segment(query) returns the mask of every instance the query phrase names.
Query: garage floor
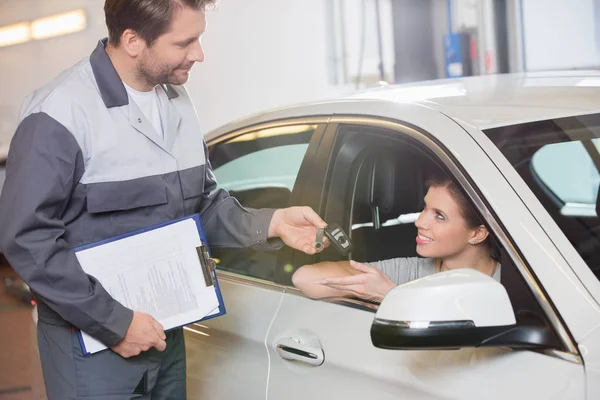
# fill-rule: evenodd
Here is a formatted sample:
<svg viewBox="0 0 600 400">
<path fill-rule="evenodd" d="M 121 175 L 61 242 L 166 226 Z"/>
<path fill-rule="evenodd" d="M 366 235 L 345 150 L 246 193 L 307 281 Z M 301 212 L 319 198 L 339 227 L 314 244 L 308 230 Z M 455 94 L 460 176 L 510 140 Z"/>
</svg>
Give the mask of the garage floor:
<svg viewBox="0 0 600 400">
<path fill-rule="evenodd" d="M 33 330 L 31 307 L 24 303 L 7 295 L 4 278 L 8 277 L 18 279 L 15 273 L 0 259 L 0 400 L 18 400 L 45 399 L 44 395 L 39 393 L 43 383 L 39 366 L 39 360 L 32 345 L 32 328 Z"/>
</svg>

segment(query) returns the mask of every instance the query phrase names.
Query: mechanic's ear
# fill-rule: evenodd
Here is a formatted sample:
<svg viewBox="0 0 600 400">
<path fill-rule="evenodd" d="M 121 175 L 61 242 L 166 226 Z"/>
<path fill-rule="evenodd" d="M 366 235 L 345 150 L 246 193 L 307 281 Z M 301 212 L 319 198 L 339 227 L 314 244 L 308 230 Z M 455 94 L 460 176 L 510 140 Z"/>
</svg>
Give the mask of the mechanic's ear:
<svg viewBox="0 0 600 400">
<path fill-rule="evenodd" d="M 122 46 L 129 56 L 135 58 L 141 55 L 143 51 L 146 47 L 146 43 L 134 30 L 130 29 L 126 29 L 121 36 L 121 40 L 120 45 Z"/>
</svg>

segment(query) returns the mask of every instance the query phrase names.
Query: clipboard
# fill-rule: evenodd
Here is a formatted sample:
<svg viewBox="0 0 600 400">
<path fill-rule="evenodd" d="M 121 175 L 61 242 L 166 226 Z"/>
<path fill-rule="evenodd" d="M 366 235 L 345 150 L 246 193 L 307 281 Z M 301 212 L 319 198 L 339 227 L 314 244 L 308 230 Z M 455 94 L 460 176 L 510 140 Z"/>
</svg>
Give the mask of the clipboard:
<svg viewBox="0 0 600 400">
<path fill-rule="evenodd" d="M 194 214 L 185 217 L 148 227 L 75 248 L 74 250 L 76 254 L 101 246 L 126 239 L 141 234 L 150 232 L 189 220 L 194 221 L 199 237 L 200 245 L 195 247 L 196 252 L 201 268 L 201 275 L 204 279 L 206 287 L 214 286 L 214 290 L 217 301 L 217 307 L 200 319 L 187 321 L 180 325 L 172 326 L 164 331 L 173 330 L 192 323 L 208 320 L 226 314 L 226 310 L 216 274 L 215 264 L 210 255 L 206 237 L 201 218 L 199 214 Z M 103 344 L 76 328 L 76 330 L 83 355 L 88 356 L 97 352 L 107 349 Z M 86 344 L 86 340 L 89 345 L 89 350 Z"/>
</svg>

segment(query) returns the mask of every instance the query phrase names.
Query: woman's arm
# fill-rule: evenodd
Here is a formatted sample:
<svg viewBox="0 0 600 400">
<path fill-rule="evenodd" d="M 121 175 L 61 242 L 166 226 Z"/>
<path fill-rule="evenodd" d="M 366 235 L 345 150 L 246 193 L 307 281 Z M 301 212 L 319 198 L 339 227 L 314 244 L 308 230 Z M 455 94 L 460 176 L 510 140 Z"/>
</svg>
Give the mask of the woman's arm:
<svg viewBox="0 0 600 400">
<path fill-rule="evenodd" d="M 328 297 L 347 297 L 353 295 L 350 292 L 333 288 L 317 283 L 321 279 L 333 277 L 342 277 L 354 275 L 361 272 L 353 268 L 348 261 L 340 261 L 338 262 L 322 262 L 314 264 L 301 266 L 293 275 L 292 280 L 295 287 L 299 289 L 307 296 L 316 299 Z"/>
<path fill-rule="evenodd" d="M 387 293 L 397 285 L 382 271 L 370 265 L 351 261 L 343 261 L 341 262 L 325 262 L 312 265 L 306 265 L 298 269 L 292 278 L 294 285 L 309 297 L 317 299 L 327 297 L 333 297 L 354 296 L 372 301 L 381 302 Z"/>
</svg>

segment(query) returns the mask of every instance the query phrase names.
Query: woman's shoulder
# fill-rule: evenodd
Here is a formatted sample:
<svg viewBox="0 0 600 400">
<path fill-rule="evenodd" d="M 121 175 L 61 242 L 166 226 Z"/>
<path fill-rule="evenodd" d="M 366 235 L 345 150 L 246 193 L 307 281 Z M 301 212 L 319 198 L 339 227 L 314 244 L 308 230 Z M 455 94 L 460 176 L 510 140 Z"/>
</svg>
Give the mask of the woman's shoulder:
<svg viewBox="0 0 600 400">
<path fill-rule="evenodd" d="M 416 267 L 414 268 L 423 267 L 435 267 L 435 259 L 431 258 L 413 257 L 399 257 L 397 258 L 383 260 L 371 263 L 372 264 L 377 264 L 396 267 Z"/>
</svg>

